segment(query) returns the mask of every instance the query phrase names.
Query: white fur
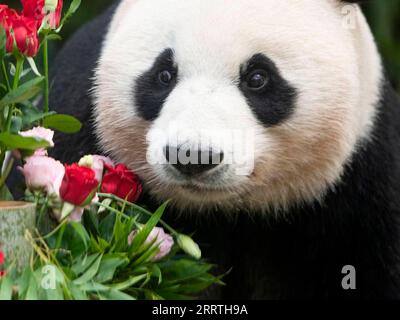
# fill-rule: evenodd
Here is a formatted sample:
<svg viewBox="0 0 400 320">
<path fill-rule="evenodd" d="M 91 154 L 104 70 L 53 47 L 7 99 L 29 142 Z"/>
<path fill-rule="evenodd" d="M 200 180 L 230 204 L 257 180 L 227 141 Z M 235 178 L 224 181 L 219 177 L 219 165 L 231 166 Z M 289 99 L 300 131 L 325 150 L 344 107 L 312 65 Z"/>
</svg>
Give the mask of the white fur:
<svg viewBox="0 0 400 320">
<path fill-rule="evenodd" d="M 378 53 L 369 28 L 358 6 L 354 6 L 357 22 L 354 29 L 343 28 L 342 3 L 336 0 L 152 0 L 125 0 L 120 5 L 107 36 L 97 70 L 95 91 L 97 132 L 103 146 L 113 157 L 130 165 L 143 179 L 149 192 L 161 200 L 172 198 L 179 208 L 242 207 L 258 210 L 285 208 L 298 203 L 320 199 L 328 189 L 340 179 L 344 166 L 360 141 L 369 138 L 379 96 L 379 85 L 382 72 Z M 216 130 L 253 130 L 254 154 L 248 155 L 247 159 L 255 158 L 255 169 L 246 176 L 234 174 L 236 167 L 232 164 L 224 175 L 189 181 L 191 186 L 171 174 L 162 165 L 150 164 L 147 160 L 148 155 L 161 158 L 166 141 L 152 138 L 162 130 L 176 133 L 179 141 L 197 145 L 207 141 L 218 150 L 219 134 L 206 135 L 204 128 Z M 299 94 L 294 113 L 288 120 L 278 126 L 267 128 L 260 124 L 238 88 L 240 66 L 256 53 L 263 53 L 275 62 L 283 77 L 298 90 Z M 134 103 L 134 84 L 137 78 L 151 67 L 156 57 L 166 48 L 173 48 L 179 71 L 179 83 L 168 98 L 158 118 L 151 124 L 139 118 Z"/>
</svg>

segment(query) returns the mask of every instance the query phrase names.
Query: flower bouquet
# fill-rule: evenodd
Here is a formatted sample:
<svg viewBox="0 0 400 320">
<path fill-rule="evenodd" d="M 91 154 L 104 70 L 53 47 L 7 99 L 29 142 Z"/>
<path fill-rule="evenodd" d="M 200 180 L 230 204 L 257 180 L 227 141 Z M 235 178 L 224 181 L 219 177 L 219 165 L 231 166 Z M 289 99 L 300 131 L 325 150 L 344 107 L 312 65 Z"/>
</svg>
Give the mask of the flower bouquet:
<svg viewBox="0 0 400 320">
<path fill-rule="evenodd" d="M 137 175 L 123 164 L 116 164 L 109 158 L 97 155 L 84 156 L 77 164 L 65 165 L 48 156 L 47 149 L 54 146 L 53 137 L 55 130 L 70 134 L 80 131 L 81 123 L 71 116 L 55 114 L 49 107 L 48 41 L 59 39 L 59 34 L 65 22 L 79 7 L 81 0 L 73 0 L 63 17 L 63 0 L 22 0 L 23 10 L 19 12 L 0 4 L 0 58 L 2 79 L 0 89 L 0 299 L 184 299 L 195 298 L 204 290 L 214 284 L 223 284 L 220 277 L 213 276 L 210 272 L 213 266 L 201 260 L 201 250 L 189 236 L 179 233 L 161 219 L 168 203 L 163 204 L 156 212 L 151 212 L 135 203 L 141 198 L 142 186 Z M 13 170 L 15 158 L 22 163 L 18 168 L 25 176 L 26 192 L 23 201 L 14 202 L 5 182 Z M 42 59 L 41 68 L 37 67 L 35 58 L 41 54 Z"/>
</svg>

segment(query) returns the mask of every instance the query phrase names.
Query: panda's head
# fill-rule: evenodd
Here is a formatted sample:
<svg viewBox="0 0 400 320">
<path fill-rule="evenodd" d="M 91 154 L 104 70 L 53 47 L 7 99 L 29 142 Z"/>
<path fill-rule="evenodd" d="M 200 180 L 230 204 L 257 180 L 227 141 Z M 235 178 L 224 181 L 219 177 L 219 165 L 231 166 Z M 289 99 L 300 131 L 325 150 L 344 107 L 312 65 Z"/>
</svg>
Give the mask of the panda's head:
<svg viewBox="0 0 400 320">
<path fill-rule="evenodd" d="M 139 174 L 150 194 L 161 200 L 171 199 L 181 209 L 240 208 L 259 210 L 286 208 L 294 204 L 321 199 L 325 192 L 339 181 L 345 165 L 360 141 L 370 136 L 378 99 L 381 71 L 379 57 L 370 31 L 358 5 L 336 0 L 301 1 L 297 0 L 124 0 L 117 11 L 106 38 L 96 74 L 96 129 L 102 147 L 118 161 L 126 163 Z"/>
</svg>

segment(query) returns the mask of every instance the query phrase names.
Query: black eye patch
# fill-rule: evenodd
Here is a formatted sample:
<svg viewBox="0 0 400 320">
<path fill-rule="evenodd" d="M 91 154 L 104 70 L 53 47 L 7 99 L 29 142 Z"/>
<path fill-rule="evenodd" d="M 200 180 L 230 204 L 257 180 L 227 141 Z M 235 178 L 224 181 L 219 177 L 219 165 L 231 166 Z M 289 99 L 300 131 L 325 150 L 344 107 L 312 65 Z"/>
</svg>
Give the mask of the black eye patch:
<svg viewBox="0 0 400 320">
<path fill-rule="evenodd" d="M 174 55 L 172 49 L 166 49 L 157 57 L 152 67 L 142 75 L 136 79 L 134 91 L 135 93 L 134 97 L 138 112 L 142 118 L 148 121 L 152 121 L 157 118 L 165 101 L 176 85 L 178 71 L 176 66 L 174 66 Z"/>
<path fill-rule="evenodd" d="M 282 122 L 290 116 L 294 109 L 297 90 L 286 81 L 281 75 L 275 64 L 263 54 L 256 54 L 245 64 L 241 67 L 239 88 L 246 98 L 250 107 L 259 120 L 266 126 L 273 126 Z"/>
</svg>

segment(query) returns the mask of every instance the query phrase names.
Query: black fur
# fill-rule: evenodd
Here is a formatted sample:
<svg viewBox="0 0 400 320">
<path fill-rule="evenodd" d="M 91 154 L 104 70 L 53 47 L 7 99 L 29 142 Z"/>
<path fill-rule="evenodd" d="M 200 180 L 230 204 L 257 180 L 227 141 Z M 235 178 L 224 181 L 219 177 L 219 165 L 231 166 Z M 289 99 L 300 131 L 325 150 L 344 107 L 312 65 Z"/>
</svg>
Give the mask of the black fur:
<svg viewBox="0 0 400 320">
<path fill-rule="evenodd" d="M 226 219 L 226 213 L 217 212 L 205 218 L 176 217 L 171 211 L 167 217 L 172 225 L 182 227 L 186 233 L 195 232 L 195 239 L 199 241 L 207 258 L 220 266 L 222 272 L 232 267 L 232 273 L 225 279 L 227 286 L 217 288 L 208 294 L 209 298 L 276 298 L 321 299 L 400 298 L 399 264 L 400 234 L 399 226 L 400 206 L 400 102 L 390 85 L 385 82 L 382 86 L 382 99 L 379 113 L 373 132 L 373 138 L 370 142 L 359 145 L 347 167 L 342 182 L 329 192 L 323 204 L 316 204 L 295 209 L 278 219 L 262 217 L 255 212 L 251 214 L 237 212 L 230 214 L 236 219 Z M 99 55 L 102 37 L 106 30 L 111 11 L 84 27 L 66 46 L 57 59 L 57 69 L 53 75 L 55 83 L 52 89 L 52 105 L 58 107 L 57 111 L 77 115 L 85 124 L 82 133 L 72 136 L 57 136 L 55 155 L 62 160 L 70 162 L 77 160 L 83 154 L 98 152 L 90 120 L 92 106 L 88 92 L 95 62 Z M 353 265 L 357 272 L 357 289 L 345 291 L 341 286 L 343 265 Z M 149 200 L 148 204 L 158 205 Z"/>
<path fill-rule="evenodd" d="M 264 125 L 269 126 L 276 125 L 288 118 L 294 109 L 296 94 L 296 89 L 293 87 L 281 76 L 279 71 L 273 62 L 263 54 L 256 54 L 242 67 L 241 74 L 240 88 L 247 100 L 250 106 L 257 117 Z M 262 70 L 267 72 L 268 82 L 266 86 L 261 90 L 255 92 L 247 87 L 247 77 L 257 70 Z"/>
<path fill-rule="evenodd" d="M 174 57 L 172 49 L 166 49 L 159 55 L 151 69 L 136 79 L 135 92 L 135 100 L 139 113 L 144 119 L 149 121 L 154 120 L 157 118 L 165 101 L 176 85 L 177 81 L 178 70 L 174 65 Z M 163 71 L 169 71 L 172 77 L 171 81 L 168 86 L 159 81 L 159 73 Z"/>
</svg>

